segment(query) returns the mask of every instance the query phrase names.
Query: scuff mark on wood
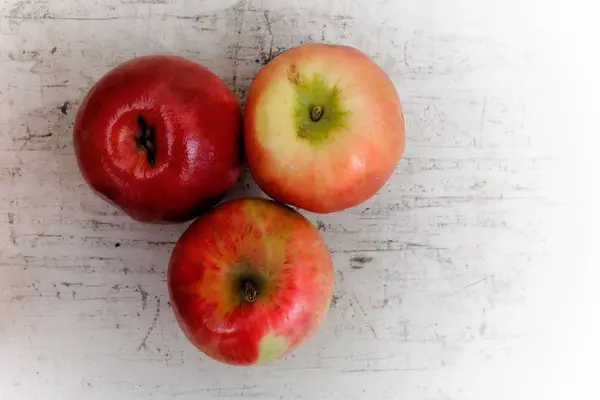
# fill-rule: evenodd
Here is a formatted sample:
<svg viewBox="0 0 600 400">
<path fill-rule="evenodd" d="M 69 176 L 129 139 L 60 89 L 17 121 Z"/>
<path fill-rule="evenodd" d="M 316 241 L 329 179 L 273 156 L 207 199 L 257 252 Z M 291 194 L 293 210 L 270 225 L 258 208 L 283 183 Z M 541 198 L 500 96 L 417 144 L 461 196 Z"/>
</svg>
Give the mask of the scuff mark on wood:
<svg viewBox="0 0 600 400">
<path fill-rule="evenodd" d="M 330 306 L 331 308 L 335 308 L 337 306 L 339 299 L 340 301 L 340 296 L 333 294 L 331 300 Z"/>
<path fill-rule="evenodd" d="M 317 230 L 322 231 L 325 229 L 325 223 L 322 221 L 318 219 L 316 222 L 316 224 Z"/>
<path fill-rule="evenodd" d="M 83 286 L 83 283 L 75 282 L 77 283 L 69 282 L 61 282 L 61 286 L 62 285 L 66 287 L 77 286 Z"/>
<path fill-rule="evenodd" d="M 157 303 L 156 311 L 151 324 L 146 333 L 139 346 L 138 347 L 138 351 L 139 351 L 144 348 L 144 349 L 147 348 L 147 342 L 151 334 L 156 327 L 160 313 L 160 299 L 157 295 L 156 299 Z"/>
<path fill-rule="evenodd" d="M 148 292 L 146 292 L 138 283 L 137 288 L 138 290 L 141 295 L 142 307 L 142 308 L 144 311 L 147 307 Z"/>
<path fill-rule="evenodd" d="M 70 108 L 71 108 L 71 104 L 69 101 L 65 101 L 60 107 L 60 112 L 61 110 L 62 115 L 67 115 Z"/>
<path fill-rule="evenodd" d="M 370 323 L 368 326 L 373 335 L 375 339 L 379 340 L 379 338 L 374 328 Z"/>
<path fill-rule="evenodd" d="M 362 269 L 374 259 L 373 257 L 361 255 L 362 256 L 356 256 L 351 258 L 350 261 L 350 265 L 352 269 Z"/>
<path fill-rule="evenodd" d="M 490 278 L 490 276 L 486 276 L 473 282 L 467 285 L 466 285 L 459 289 L 452 293 L 454 293 L 454 294 L 467 289 L 471 287 L 480 283 L 484 282 Z"/>
</svg>

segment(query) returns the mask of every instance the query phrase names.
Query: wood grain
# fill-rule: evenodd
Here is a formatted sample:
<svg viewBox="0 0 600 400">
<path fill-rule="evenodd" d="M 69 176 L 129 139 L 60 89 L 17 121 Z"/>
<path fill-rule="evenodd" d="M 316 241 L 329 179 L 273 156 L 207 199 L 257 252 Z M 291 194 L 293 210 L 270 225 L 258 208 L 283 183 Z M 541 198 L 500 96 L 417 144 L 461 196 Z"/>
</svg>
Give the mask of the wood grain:
<svg viewBox="0 0 600 400">
<path fill-rule="evenodd" d="M 559 281 L 567 293 L 569 278 L 555 273 L 567 253 L 559 226 L 568 226 L 569 204 L 557 189 L 556 126 L 543 117 L 550 101 L 545 83 L 551 72 L 542 66 L 540 35 L 529 22 L 534 2 L 481 2 L 469 0 L 354 0 L 350 1 L 204 0 L 0 0 L 0 338 L 0 399 L 286 399 L 517 399 L 532 382 L 530 350 L 538 342 L 536 296 Z M 284 49 L 309 41 L 350 44 L 366 51 L 390 74 L 402 98 L 407 122 L 407 151 L 391 180 L 375 197 L 353 210 L 329 215 L 306 214 L 322 232 L 332 252 L 336 268 L 336 288 L 332 309 L 322 329 L 304 346 L 282 362 L 260 368 L 238 369 L 216 364 L 194 350 L 176 325 L 167 294 L 165 271 L 171 249 L 185 226 L 156 227 L 136 223 L 92 194 L 82 180 L 73 157 L 71 131 L 77 106 L 91 85 L 110 68 L 131 57 L 158 52 L 182 55 L 199 61 L 223 78 L 243 102 L 252 78 L 259 68 Z M 231 197 L 262 195 L 247 173 Z"/>
</svg>

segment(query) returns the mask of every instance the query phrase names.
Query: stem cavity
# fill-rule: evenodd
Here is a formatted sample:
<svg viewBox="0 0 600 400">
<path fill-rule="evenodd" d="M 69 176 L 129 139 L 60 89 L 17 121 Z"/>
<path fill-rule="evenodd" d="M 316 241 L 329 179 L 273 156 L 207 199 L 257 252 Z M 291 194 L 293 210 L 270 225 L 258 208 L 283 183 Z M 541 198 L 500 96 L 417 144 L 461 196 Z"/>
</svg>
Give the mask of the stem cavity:
<svg viewBox="0 0 600 400">
<path fill-rule="evenodd" d="M 323 107 L 319 105 L 314 105 L 311 110 L 310 113 L 310 117 L 313 122 L 318 122 L 321 118 L 323 114 Z"/>
<path fill-rule="evenodd" d="M 136 145 L 141 149 L 145 151 L 148 163 L 152 166 L 154 166 L 156 161 L 155 127 L 148 125 L 146 120 L 140 115 L 137 120 L 138 124 L 139 130 L 135 137 Z"/>
<path fill-rule="evenodd" d="M 257 290 L 254 283 L 250 280 L 245 280 L 244 283 L 244 300 L 248 303 L 252 303 L 256 300 L 257 294 Z"/>
</svg>

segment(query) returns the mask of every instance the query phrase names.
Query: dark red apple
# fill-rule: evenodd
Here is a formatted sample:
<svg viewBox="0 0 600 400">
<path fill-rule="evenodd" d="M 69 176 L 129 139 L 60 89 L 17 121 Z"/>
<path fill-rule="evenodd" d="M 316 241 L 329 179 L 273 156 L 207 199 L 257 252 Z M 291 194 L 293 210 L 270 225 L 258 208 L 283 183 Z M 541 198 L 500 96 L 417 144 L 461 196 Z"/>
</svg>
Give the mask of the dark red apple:
<svg viewBox="0 0 600 400">
<path fill-rule="evenodd" d="M 190 341 L 198 348 L 212 358 L 233 365 L 259 364 L 274 360 L 288 353 L 310 337 L 320 325 L 329 307 L 332 294 L 334 278 L 332 262 L 327 247 L 317 230 L 300 214 L 287 206 L 269 200 L 243 199 L 221 204 L 199 218 L 190 226 L 178 241 L 172 254 L 168 274 L 168 284 L 171 301 L 177 320 Z"/>
<path fill-rule="evenodd" d="M 342 210 L 357 205 L 373 196 L 392 175 L 404 151 L 405 137 L 405 124 L 399 96 L 391 79 L 374 61 L 357 49 L 346 46 L 322 44 L 305 44 L 282 53 L 260 70 L 252 83 L 246 105 L 244 137 L 249 168 L 254 178 L 265 193 L 277 200 L 314 212 L 325 213 Z"/>
<path fill-rule="evenodd" d="M 154 55 L 132 59 L 112 69 L 95 84 L 79 107 L 74 128 L 74 147 L 79 167 L 87 183 L 99 194 L 138 221 L 158 223 L 174 223 L 189 220 L 213 206 L 223 197 L 239 178 L 242 159 L 242 120 L 240 106 L 235 96 L 222 80 L 200 64 L 180 57 L 163 55 Z"/>
</svg>

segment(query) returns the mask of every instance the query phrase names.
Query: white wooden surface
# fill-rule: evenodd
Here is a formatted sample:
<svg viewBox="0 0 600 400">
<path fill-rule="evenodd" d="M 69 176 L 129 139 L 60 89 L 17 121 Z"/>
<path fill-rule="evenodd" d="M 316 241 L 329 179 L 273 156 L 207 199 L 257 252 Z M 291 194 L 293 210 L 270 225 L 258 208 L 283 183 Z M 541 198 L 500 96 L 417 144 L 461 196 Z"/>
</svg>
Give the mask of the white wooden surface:
<svg viewBox="0 0 600 400">
<path fill-rule="evenodd" d="M 571 157 L 581 129 L 573 83 L 584 74 L 576 43 L 570 41 L 565 23 L 574 21 L 565 8 L 550 10 L 534 1 L 418 0 L 42 0 L 0 0 L 0 399 L 313 399 L 492 399 L 577 398 L 569 373 L 584 367 L 561 362 L 566 353 L 563 339 L 585 340 L 569 323 L 584 264 L 582 220 L 574 219 L 582 172 Z M 376 197 L 354 210 L 326 216 L 308 215 L 322 232 L 331 249 L 337 271 L 335 300 L 323 328 L 306 344 L 282 362 L 258 368 L 232 368 L 212 362 L 194 350 L 176 326 L 166 291 L 165 272 L 171 248 L 185 226 L 156 227 L 135 223 L 93 195 L 80 178 L 73 155 L 71 130 L 77 105 L 91 85 L 112 66 L 133 56 L 164 51 L 196 59 L 224 78 L 243 100 L 254 73 L 275 53 L 306 40 L 353 44 L 370 54 L 393 78 L 404 102 L 407 125 L 407 151 L 393 178 Z M 260 194 L 248 176 L 232 196 Z M 555 52 L 557 48 L 569 53 L 567 60 Z"/>
</svg>

